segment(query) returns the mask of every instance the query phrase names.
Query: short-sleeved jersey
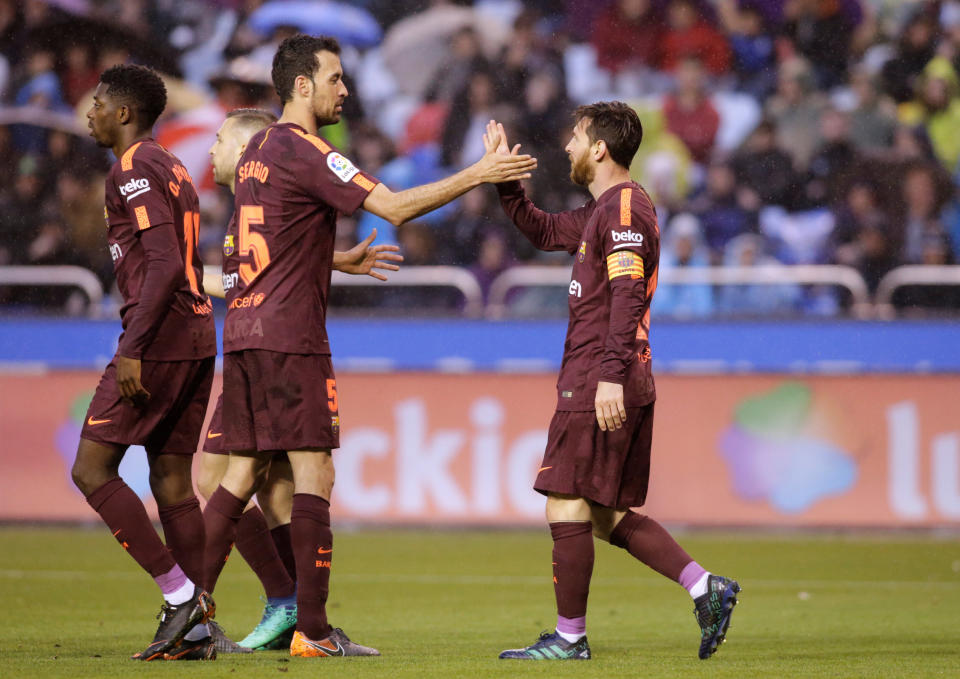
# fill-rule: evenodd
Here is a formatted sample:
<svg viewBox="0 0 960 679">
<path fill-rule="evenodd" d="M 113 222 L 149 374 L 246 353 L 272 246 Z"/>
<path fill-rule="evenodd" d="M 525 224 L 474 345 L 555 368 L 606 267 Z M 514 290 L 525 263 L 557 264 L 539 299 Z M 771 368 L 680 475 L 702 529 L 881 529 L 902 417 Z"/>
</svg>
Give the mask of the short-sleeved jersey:
<svg viewBox="0 0 960 679">
<path fill-rule="evenodd" d="M 325 327 L 326 308 L 331 277 L 337 213 L 351 214 L 360 207 L 378 181 L 360 170 L 324 140 L 289 122 L 261 129 L 249 142 L 236 170 L 235 217 L 224 239 L 224 278 L 227 308 L 224 330 L 224 353 L 256 348 L 295 354 L 330 354 L 330 349 Z"/>
<path fill-rule="evenodd" d="M 656 400 L 649 341 L 650 303 L 656 287 L 660 244 L 656 214 L 650 198 L 638 183 L 628 182 L 614 186 L 578 210 L 552 215 L 537 210 L 524 195 L 520 184 L 500 185 L 501 202 L 515 223 L 537 247 L 547 250 L 565 250 L 575 256 L 568 292 L 569 320 L 561 369 L 557 385 L 558 396 L 557 409 L 563 411 L 594 411 L 596 388 L 599 380 L 623 384 L 625 407 L 640 407 Z"/>
<path fill-rule="evenodd" d="M 192 360 L 216 355 L 216 331 L 211 305 L 202 287 L 203 267 L 197 248 L 199 233 L 199 202 L 192 180 L 180 161 L 151 138 L 132 145 L 112 167 L 106 179 L 105 194 L 105 216 L 107 223 L 107 237 L 119 289 L 124 301 L 120 312 L 124 331 L 120 339 L 118 352 L 122 355 L 151 360 Z M 143 288 L 151 255 L 141 239 L 151 229 L 170 229 L 179 246 L 179 259 L 175 264 L 182 272 L 182 279 L 167 302 L 149 313 L 140 301 L 150 294 Z"/>
</svg>

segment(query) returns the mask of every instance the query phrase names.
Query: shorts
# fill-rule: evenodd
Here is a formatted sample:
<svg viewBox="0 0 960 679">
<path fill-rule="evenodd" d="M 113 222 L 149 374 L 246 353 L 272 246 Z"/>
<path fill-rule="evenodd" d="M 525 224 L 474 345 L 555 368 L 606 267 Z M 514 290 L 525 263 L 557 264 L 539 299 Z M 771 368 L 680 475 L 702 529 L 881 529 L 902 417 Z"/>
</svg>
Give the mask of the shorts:
<svg viewBox="0 0 960 679">
<path fill-rule="evenodd" d="M 185 454 L 192 455 L 197 451 L 214 376 L 215 357 L 194 360 L 174 361 L 158 361 L 142 360 L 141 365 L 141 382 L 150 395 L 144 406 L 138 407 L 124 402 L 116 381 L 116 356 L 105 369 L 88 409 L 81 433 L 81 438 L 104 444 L 129 445 L 143 445 L 149 453 Z"/>
<path fill-rule="evenodd" d="M 226 455 L 230 453 L 223 445 L 222 407 L 223 401 L 222 392 L 218 397 L 212 417 L 202 442 L 202 451 L 209 453 Z"/>
<path fill-rule="evenodd" d="M 330 356 L 315 354 L 290 354 L 265 350 L 250 349 L 225 354 L 223 372 L 223 446 L 230 451 L 281 451 L 338 448 L 340 423 L 336 382 Z"/>
<path fill-rule="evenodd" d="M 642 506 L 645 502 L 649 480 L 654 403 L 642 407 L 626 408 L 627 420 L 622 429 L 604 432 L 600 429 L 594 412 L 556 411 L 550 425 L 546 450 L 533 488 L 542 494 L 557 493 L 581 497 L 603 506 L 621 510 Z"/>
</svg>

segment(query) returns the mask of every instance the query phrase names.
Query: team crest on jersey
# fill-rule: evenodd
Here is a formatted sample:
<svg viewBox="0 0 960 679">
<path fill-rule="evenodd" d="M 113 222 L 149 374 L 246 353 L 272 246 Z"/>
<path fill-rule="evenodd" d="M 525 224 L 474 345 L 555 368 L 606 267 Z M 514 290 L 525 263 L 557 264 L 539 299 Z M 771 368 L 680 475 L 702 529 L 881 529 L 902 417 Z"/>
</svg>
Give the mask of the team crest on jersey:
<svg viewBox="0 0 960 679">
<path fill-rule="evenodd" d="M 582 241 L 578 250 L 578 261 L 582 263 L 584 261 L 586 253 L 587 245 L 586 241 Z"/>
<path fill-rule="evenodd" d="M 104 218 L 106 226 L 109 229 L 110 226 L 107 207 L 105 205 L 104 210 Z"/>
<path fill-rule="evenodd" d="M 227 234 L 224 239 L 223 249 L 225 256 L 230 256 L 235 252 L 234 235 L 232 234 Z"/>
<path fill-rule="evenodd" d="M 339 416 L 334 415 L 331 419 L 331 423 L 332 431 L 334 435 L 338 435 L 340 426 L 340 420 Z"/>
<path fill-rule="evenodd" d="M 355 176 L 360 171 L 347 158 L 336 152 L 332 152 L 327 155 L 327 165 L 333 173 L 345 183 Z"/>
</svg>

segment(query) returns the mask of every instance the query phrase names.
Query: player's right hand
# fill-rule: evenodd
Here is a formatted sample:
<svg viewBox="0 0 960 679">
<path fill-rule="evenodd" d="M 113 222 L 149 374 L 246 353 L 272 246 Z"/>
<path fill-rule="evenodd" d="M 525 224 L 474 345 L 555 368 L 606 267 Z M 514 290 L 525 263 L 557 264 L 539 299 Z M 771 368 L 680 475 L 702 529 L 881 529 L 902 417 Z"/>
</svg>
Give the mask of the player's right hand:
<svg viewBox="0 0 960 679">
<path fill-rule="evenodd" d="M 124 401 L 135 406 L 142 406 L 150 398 L 150 394 L 143 386 L 141 382 L 141 360 L 117 355 L 116 381 Z"/>
<path fill-rule="evenodd" d="M 519 149 L 521 144 L 516 144 L 511 151 L 508 143 L 505 129 L 503 125 L 494 120 L 490 120 L 486 126 L 486 130 L 483 136 L 483 141 L 486 153 L 498 153 L 504 155 L 517 155 Z"/>
<path fill-rule="evenodd" d="M 626 413 L 623 394 L 623 386 L 615 383 L 599 381 L 596 392 L 595 403 L 596 417 L 601 431 L 613 431 L 622 428 L 626 421 Z"/>
<path fill-rule="evenodd" d="M 515 146 L 511 152 L 506 152 L 506 136 L 502 126 L 492 121 L 488 124 L 488 130 L 484 134 L 485 155 L 474 165 L 481 183 L 499 183 L 531 178 L 531 171 L 537 167 L 537 160 L 530 155 L 518 153 L 519 145 Z"/>
</svg>

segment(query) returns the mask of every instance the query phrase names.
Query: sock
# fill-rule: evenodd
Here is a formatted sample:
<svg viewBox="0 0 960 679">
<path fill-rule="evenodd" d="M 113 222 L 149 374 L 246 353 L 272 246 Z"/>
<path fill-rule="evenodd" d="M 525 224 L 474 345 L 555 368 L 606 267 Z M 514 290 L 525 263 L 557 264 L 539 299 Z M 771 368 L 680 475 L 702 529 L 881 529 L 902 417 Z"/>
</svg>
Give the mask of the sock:
<svg viewBox="0 0 960 679">
<path fill-rule="evenodd" d="M 105 483 L 86 498 L 91 507 L 99 514 L 117 540 L 136 562 L 155 579 L 171 572 L 175 567 L 179 570 L 173 557 L 156 532 L 139 497 L 129 488 L 121 478 L 117 477 Z"/>
<path fill-rule="evenodd" d="M 262 512 L 258 507 L 255 506 L 244 512 L 236 527 L 236 547 L 261 582 L 268 600 L 293 597 L 295 591 L 295 586 L 279 556 L 275 545 L 272 539 Z"/>
<path fill-rule="evenodd" d="M 206 537 L 206 543 L 204 551 L 204 577 L 201 585 L 206 591 L 212 593 L 221 572 L 231 550 L 236 534 L 236 527 L 248 502 L 234 496 L 222 486 L 218 486 L 206 505 L 203 514 Z"/>
<path fill-rule="evenodd" d="M 679 584 L 685 588 L 694 600 L 706 593 L 707 589 L 708 580 L 710 573 L 706 571 L 696 561 L 690 561 L 681 572 L 678 578 Z"/>
<path fill-rule="evenodd" d="M 558 615 L 557 630 L 564 639 L 573 643 L 585 635 L 585 619 L 590 582 L 594 561 L 594 548 L 591 521 L 550 522 L 550 528 L 554 543 L 553 552 L 553 576 Z"/>
<path fill-rule="evenodd" d="M 205 535 L 203 517 L 198 500 L 194 495 L 189 498 L 171 506 L 159 508 L 159 516 L 167 545 L 174 559 L 192 581 L 203 582 L 203 564 L 205 544 Z"/>
<path fill-rule="evenodd" d="M 296 583 L 296 568 L 294 555 L 291 540 L 290 523 L 273 527 L 270 532 L 280 558 L 288 572 L 289 577 Z"/>
<path fill-rule="evenodd" d="M 187 577 L 179 566 L 175 565 L 171 571 L 155 578 L 155 580 L 160 588 L 166 602 L 173 605 L 180 605 L 190 600 L 193 596 L 195 588 L 195 584 Z"/>
<path fill-rule="evenodd" d="M 649 567 L 670 579 L 678 582 L 682 571 L 693 560 L 660 524 L 648 517 L 632 512 L 628 512 L 610 534 L 610 544 L 622 548 Z"/>
<path fill-rule="evenodd" d="M 298 617 L 297 630 L 310 639 L 321 640 L 327 637 L 332 629 L 327 620 L 325 606 L 328 594 L 332 555 L 332 531 L 330 526 L 329 501 L 313 494 L 295 493 L 293 499 L 291 530 L 292 544 L 296 560 Z"/>
</svg>

